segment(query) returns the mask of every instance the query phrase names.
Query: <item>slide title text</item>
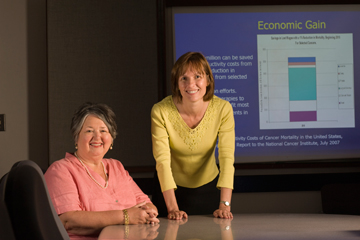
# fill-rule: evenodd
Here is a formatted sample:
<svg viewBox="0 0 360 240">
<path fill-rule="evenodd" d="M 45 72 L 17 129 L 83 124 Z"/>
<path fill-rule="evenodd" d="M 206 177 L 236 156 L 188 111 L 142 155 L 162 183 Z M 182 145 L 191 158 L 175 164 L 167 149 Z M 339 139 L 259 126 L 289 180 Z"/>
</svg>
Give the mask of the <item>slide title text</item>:
<svg viewBox="0 0 360 240">
<path fill-rule="evenodd" d="M 307 20 L 304 25 L 303 22 L 296 22 L 298 21 L 292 22 L 284 22 L 278 23 L 280 22 L 274 22 L 276 23 L 270 22 L 258 21 L 258 30 L 282 30 L 299 29 L 301 30 L 305 26 L 306 29 L 326 29 L 326 23 L 319 20 L 315 21 Z"/>
</svg>

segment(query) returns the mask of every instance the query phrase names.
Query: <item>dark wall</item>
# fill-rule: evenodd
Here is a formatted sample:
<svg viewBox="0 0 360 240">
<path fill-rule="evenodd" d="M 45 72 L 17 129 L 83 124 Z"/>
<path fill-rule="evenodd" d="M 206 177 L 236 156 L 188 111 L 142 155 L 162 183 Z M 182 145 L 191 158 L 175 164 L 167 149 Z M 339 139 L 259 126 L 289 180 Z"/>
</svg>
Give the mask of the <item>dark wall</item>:
<svg viewBox="0 0 360 240">
<path fill-rule="evenodd" d="M 28 92 L 27 96 L 28 118 L 28 131 L 29 137 L 28 144 L 29 150 L 28 159 L 35 161 L 42 169 L 46 169 L 48 165 L 48 158 L 49 152 L 47 147 L 48 145 L 48 107 L 47 103 L 48 99 L 47 76 L 47 53 L 46 44 L 47 40 L 46 31 L 46 0 L 33 0 L 27 2 L 26 14 L 27 42 L 27 60 L 27 82 Z M 25 160 L 23 159 L 18 159 L 14 161 Z"/>
<path fill-rule="evenodd" d="M 114 148 L 108 152 L 107 156 L 120 160 L 125 166 L 154 165 L 151 147 L 150 122 L 150 112 L 152 105 L 158 101 L 156 4 L 156 0 L 139 0 L 135 1 L 115 0 L 47 0 L 48 57 L 49 109 L 49 146 L 50 163 L 64 157 L 65 153 L 74 151 L 74 143 L 69 130 L 72 116 L 76 108 L 84 102 L 88 101 L 105 103 L 112 107 L 117 116 L 118 136 L 114 143 Z"/>
</svg>

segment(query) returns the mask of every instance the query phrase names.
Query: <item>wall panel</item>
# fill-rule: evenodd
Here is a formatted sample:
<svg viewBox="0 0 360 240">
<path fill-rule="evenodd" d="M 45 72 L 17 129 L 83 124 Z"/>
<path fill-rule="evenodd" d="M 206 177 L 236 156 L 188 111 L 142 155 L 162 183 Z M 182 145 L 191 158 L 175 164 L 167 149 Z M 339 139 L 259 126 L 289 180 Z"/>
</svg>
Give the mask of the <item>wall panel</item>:
<svg viewBox="0 0 360 240">
<path fill-rule="evenodd" d="M 150 122 L 150 112 L 152 105 L 158 101 L 156 35 L 156 0 L 131 1 L 117 0 L 64 0 L 60 1 L 48 0 L 48 57 L 49 79 L 49 108 L 50 162 L 63 158 L 65 153 L 74 151 L 74 143 L 70 134 L 70 124 L 72 116 L 77 107 L 87 101 L 105 103 L 112 107 L 117 116 L 118 136 L 114 143 L 114 148 L 106 156 L 118 159 L 126 166 L 143 166 L 154 165 L 151 147 Z"/>
</svg>

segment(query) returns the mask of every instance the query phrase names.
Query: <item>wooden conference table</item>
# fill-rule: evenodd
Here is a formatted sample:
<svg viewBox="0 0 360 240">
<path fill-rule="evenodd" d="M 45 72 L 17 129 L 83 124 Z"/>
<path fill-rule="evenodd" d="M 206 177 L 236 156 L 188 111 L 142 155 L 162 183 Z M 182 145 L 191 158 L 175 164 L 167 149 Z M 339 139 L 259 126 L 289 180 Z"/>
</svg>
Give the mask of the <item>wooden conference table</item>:
<svg viewBox="0 0 360 240">
<path fill-rule="evenodd" d="M 99 236 L 98 240 L 121 239 L 137 240 L 142 239 L 181 240 L 199 239 L 206 240 L 231 240 L 235 239 L 248 240 L 334 240 L 360 239 L 360 216 L 348 215 L 306 214 L 235 214 L 233 220 L 213 218 L 211 215 L 198 215 L 189 216 L 188 220 L 169 220 L 165 218 L 160 218 L 160 224 L 156 225 L 117 225 L 109 226 L 103 229 Z"/>
</svg>

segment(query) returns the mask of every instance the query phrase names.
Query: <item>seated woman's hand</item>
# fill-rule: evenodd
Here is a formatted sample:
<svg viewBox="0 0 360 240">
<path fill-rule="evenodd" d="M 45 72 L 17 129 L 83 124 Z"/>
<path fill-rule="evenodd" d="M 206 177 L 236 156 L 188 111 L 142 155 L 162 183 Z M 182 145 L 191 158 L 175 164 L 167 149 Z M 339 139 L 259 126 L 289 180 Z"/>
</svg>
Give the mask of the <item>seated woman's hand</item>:
<svg viewBox="0 0 360 240">
<path fill-rule="evenodd" d="M 131 208 L 127 209 L 129 217 L 129 223 L 132 224 L 143 224 L 147 223 L 148 224 L 152 224 L 159 223 L 159 219 L 156 218 L 157 214 L 155 216 L 154 212 L 155 211 L 147 206 L 146 207 L 146 202 L 145 202 L 138 204 Z"/>
<path fill-rule="evenodd" d="M 155 219 L 158 215 L 158 211 L 156 207 L 151 203 L 147 203 L 143 205 L 141 205 L 141 208 L 146 211 L 151 218 L 154 218 L 155 216 Z"/>
<path fill-rule="evenodd" d="M 179 210 L 173 210 L 175 211 L 170 211 L 168 214 L 168 219 L 173 220 L 180 220 L 184 218 L 186 219 L 188 218 L 188 214 L 187 216 L 186 212 Z"/>
</svg>

